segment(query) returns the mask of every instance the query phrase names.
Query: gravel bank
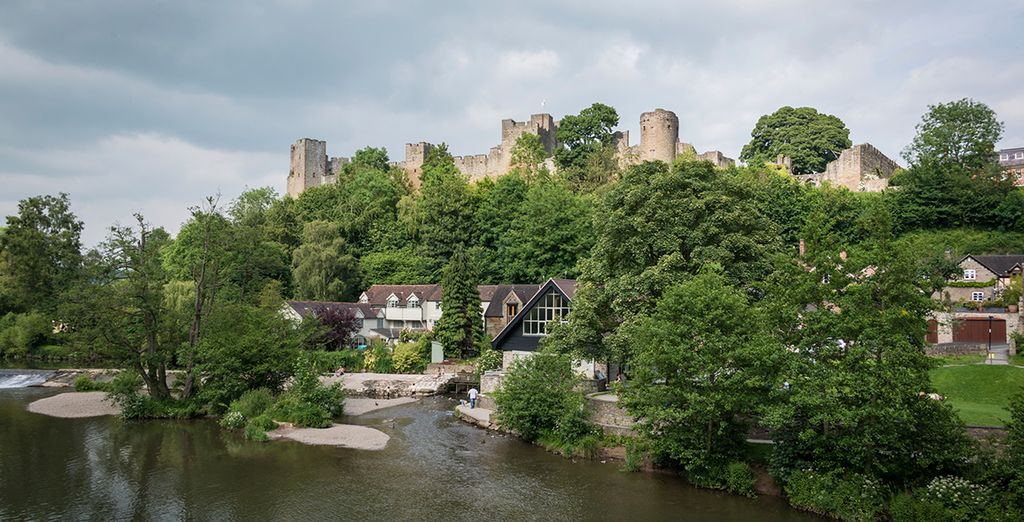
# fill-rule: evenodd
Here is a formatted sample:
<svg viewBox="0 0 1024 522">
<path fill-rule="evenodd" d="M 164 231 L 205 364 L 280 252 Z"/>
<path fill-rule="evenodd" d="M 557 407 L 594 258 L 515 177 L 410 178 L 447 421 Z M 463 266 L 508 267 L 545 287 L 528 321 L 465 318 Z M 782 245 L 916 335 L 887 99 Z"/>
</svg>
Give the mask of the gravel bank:
<svg viewBox="0 0 1024 522">
<path fill-rule="evenodd" d="M 95 392 L 68 392 L 37 400 L 27 406 L 28 411 L 54 417 L 67 418 L 80 418 L 110 415 L 116 415 L 120 413 L 120 409 L 106 399 L 106 392 L 93 391 Z"/>
</svg>

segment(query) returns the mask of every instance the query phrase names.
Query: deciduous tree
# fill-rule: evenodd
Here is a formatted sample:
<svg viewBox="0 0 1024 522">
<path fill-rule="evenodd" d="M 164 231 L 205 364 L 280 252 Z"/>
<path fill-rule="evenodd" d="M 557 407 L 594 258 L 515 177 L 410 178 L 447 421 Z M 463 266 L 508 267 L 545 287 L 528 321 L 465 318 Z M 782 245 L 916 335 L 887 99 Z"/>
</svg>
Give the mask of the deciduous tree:
<svg viewBox="0 0 1024 522">
<path fill-rule="evenodd" d="M 802 174 L 824 172 L 827 163 L 836 159 L 843 150 L 850 147 L 849 130 L 843 122 L 836 116 L 821 113 L 810 107 L 795 108 L 784 106 L 773 113 L 760 118 L 751 132 L 751 141 L 743 148 L 739 159 L 752 163 L 774 162 L 779 154 L 792 158 L 794 174 Z"/>
</svg>

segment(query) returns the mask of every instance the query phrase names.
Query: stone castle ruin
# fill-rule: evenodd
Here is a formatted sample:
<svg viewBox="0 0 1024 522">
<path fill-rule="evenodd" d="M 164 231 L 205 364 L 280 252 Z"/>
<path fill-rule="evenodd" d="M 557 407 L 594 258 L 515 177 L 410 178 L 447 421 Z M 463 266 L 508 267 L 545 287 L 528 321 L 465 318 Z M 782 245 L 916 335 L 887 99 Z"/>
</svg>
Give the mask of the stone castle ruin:
<svg viewBox="0 0 1024 522">
<path fill-rule="evenodd" d="M 734 160 L 715 150 L 698 155 L 691 145 L 679 141 L 679 121 L 675 113 L 661 108 L 642 114 L 640 144 L 629 146 L 629 131 L 616 132 L 614 137 L 621 165 L 625 166 L 648 160 L 660 160 L 671 164 L 677 155 L 687 153 L 709 161 L 719 167 L 727 167 L 735 164 Z M 533 114 L 528 121 L 520 122 L 510 119 L 501 120 L 501 142 L 484 154 L 453 157 L 455 166 L 473 181 L 487 177 L 495 178 L 510 171 L 512 151 L 518 138 L 525 133 L 537 135 L 549 156 L 547 167 L 554 170 L 550 157 L 558 146 L 557 137 L 558 122 L 549 114 Z M 343 157 L 327 157 L 325 141 L 303 138 L 292 145 L 287 191 L 290 196 L 296 197 L 305 189 L 319 185 L 335 183 L 342 168 L 350 159 Z M 406 143 L 404 160 L 394 164 L 405 171 L 414 188 L 419 188 L 423 162 L 433 146 L 428 142 Z"/>
<path fill-rule="evenodd" d="M 658 160 L 671 164 L 679 154 L 705 160 L 722 169 L 735 165 L 735 161 L 716 149 L 698 154 L 692 145 L 679 141 L 679 120 L 674 112 L 659 108 L 640 115 L 640 144 L 630 145 L 629 131 L 616 131 L 613 137 L 620 165 L 624 167 L 645 161 Z M 557 133 L 559 123 L 549 114 L 533 114 L 528 121 L 501 120 L 501 142 L 484 154 L 452 157 L 456 168 L 473 180 L 497 177 L 511 171 L 512 151 L 519 137 L 527 133 L 537 135 L 548 156 L 546 164 L 549 169 L 555 169 L 551 156 L 558 146 Z M 825 172 L 797 177 L 805 183 L 820 185 L 827 182 L 835 186 L 843 186 L 852 191 L 880 191 L 888 187 L 888 180 L 899 165 L 867 142 L 844 150 L 837 159 L 827 164 Z M 325 141 L 302 137 L 292 146 L 287 192 L 291 197 L 296 197 L 307 188 L 336 182 L 343 166 L 349 162 L 349 157 L 327 157 Z M 433 145 L 426 142 L 406 143 L 404 160 L 393 163 L 405 172 L 414 188 L 419 188 L 423 164 Z M 776 163 L 791 172 L 792 164 L 788 157 L 780 157 Z"/>
</svg>

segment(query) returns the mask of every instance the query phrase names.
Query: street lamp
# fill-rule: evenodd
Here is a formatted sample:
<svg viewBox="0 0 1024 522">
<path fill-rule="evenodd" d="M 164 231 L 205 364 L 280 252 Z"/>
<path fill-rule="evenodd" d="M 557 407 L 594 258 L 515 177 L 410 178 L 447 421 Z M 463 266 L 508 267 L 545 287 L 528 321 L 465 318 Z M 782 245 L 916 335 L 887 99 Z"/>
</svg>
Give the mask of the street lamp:
<svg viewBox="0 0 1024 522">
<path fill-rule="evenodd" d="M 990 361 L 994 359 L 994 355 L 992 352 L 992 328 L 993 316 L 989 314 L 988 319 L 988 350 L 987 357 Z"/>
</svg>

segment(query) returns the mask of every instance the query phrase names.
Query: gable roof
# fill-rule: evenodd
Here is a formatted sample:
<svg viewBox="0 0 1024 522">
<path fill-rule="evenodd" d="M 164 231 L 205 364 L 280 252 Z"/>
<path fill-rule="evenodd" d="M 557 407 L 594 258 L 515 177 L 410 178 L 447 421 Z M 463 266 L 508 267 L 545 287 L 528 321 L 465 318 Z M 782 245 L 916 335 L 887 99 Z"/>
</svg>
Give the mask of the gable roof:
<svg viewBox="0 0 1024 522">
<path fill-rule="evenodd" d="M 494 289 L 489 292 L 489 297 L 484 299 L 485 292 L 481 288 L 481 301 L 487 303 L 484 315 L 486 317 L 504 317 L 504 311 L 503 303 L 510 294 L 514 294 L 521 303 L 527 303 L 532 296 L 536 293 L 540 286 L 536 284 L 526 284 L 524 285 L 493 285 Z"/>
<path fill-rule="evenodd" d="M 958 265 L 970 257 L 1000 277 L 1006 277 L 1010 275 L 1009 272 L 1015 267 L 1019 265 L 1024 266 L 1024 255 L 970 255 L 970 254 L 961 259 Z"/>
<path fill-rule="evenodd" d="M 551 289 L 557 290 L 566 300 L 571 302 L 572 298 L 575 293 L 576 281 L 567 279 L 549 279 L 546 283 L 542 285 L 524 305 L 521 311 L 514 316 L 502 329 L 495 337 L 492 341 L 492 347 L 496 348 L 501 341 L 521 323 L 527 312 L 533 308 L 543 295 L 544 295 Z"/>
<path fill-rule="evenodd" d="M 321 301 L 286 301 L 286 304 L 301 316 L 305 318 L 327 309 L 344 309 L 349 310 L 358 316 L 358 312 L 362 312 L 362 317 L 367 318 L 377 317 L 381 309 L 366 303 L 333 302 Z"/>
<path fill-rule="evenodd" d="M 414 295 L 421 301 L 441 301 L 441 286 L 437 284 L 416 285 L 371 285 L 363 294 L 366 296 L 368 304 L 382 307 L 386 306 L 388 297 L 394 295 L 398 298 L 401 305 L 406 305 L 410 296 Z"/>
</svg>

